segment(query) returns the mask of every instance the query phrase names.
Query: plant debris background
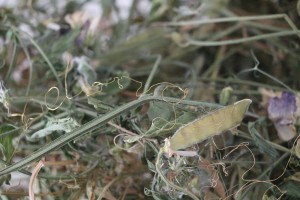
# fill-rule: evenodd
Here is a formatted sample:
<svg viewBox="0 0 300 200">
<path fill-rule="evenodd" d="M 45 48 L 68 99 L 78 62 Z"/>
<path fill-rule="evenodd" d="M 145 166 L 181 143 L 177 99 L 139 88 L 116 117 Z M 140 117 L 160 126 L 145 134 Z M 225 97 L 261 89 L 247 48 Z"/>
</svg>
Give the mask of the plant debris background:
<svg viewBox="0 0 300 200">
<path fill-rule="evenodd" d="M 0 18 L 1 104 L 0 129 L 1 169 L 32 154 L 47 144 L 98 117 L 105 116 L 115 109 L 144 95 L 156 95 L 167 100 L 164 102 L 152 101 L 120 114 L 108 123 L 94 130 L 83 132 L 81 137 L 43 156 L 45 166 L 34 175 L 34 169 L 38 162 L 30 162 L 22 171 L 6 174 L 0 177 L 2 199 L 25 199 L 32 188 L 36 199 L 220 199 L 300 199 L 299 174 L 300 142 L 297 143 L 298 134 L 297 115 L 293 112 L 294 121 L 287 124 L 287 130 L 297 134 L 288 139 L 281 135 L 275 121 L 268 118 L 268 100 L 286 90 L 297 99 L 297 92 L 300 86 L 299 49 L 299 3 L 295 0 L 244 1 L 236 0 L 198 0 L 150 1 L 145 0 L 111 1 L 54 1 L 36 0 L 32 1 L 1 1 Z M 250 98 L 253 102 L 241 125 L 237 129 L 228 131 L 189 148 L 196 151 L 200 156 L 175 158 L 158 157 L 158 152 L 164 143 L 164 139 L 171 136 L 181 126 L 223 105 L 228 105 L 245 98 Z M 29 178 L 37 175 L 33 184 L 29 184 Z"/>
</svg>

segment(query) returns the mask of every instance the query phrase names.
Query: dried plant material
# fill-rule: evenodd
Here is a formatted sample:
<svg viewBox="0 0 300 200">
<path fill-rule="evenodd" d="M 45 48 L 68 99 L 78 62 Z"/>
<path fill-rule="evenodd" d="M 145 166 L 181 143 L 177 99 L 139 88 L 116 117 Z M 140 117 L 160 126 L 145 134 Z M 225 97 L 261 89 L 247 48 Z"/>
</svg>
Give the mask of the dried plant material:
<svg viewBox="0 0 300 200">
<path fill-rule="evenodd" d="M 265 107 L 267 107 L 268 103 L 271 97 L 272 98 L 276 96 L 280 94 L 277 93 L 277 94 L 272 90 L 268 90 L 264 88 L 259 88 L 258 90 L 259 92 L 262 96 L 262 100 L 261 105 Z"/>
<path fill-rule="evenodd" d="M 92 66 L 88 63 L 88 61 L 86 57 L 82 56 L 83 57 L 76 57 L 74 58 L 74 62 L 75 62 L 77 66 L 76 68 L 78 72 L 85 80 L 87 82 L 91 85 L 96 81 L 97 76 L 95 71 Z"/>
<path fill-rule="evenodd" d="M 277 198 L 273 196 L 269 196 L 265 194 L 264 193 L 262 200 L 277 200 Z"/>
<path fill-rule="evenodd" d="M 97 21 L 92 23 L 94 24 L 98 24 L 95 22 L 99 22 L 100 18 L 100 16 L 93 16 L 88 13 L 80 11 L 77 11 L 71 14 L 66 15 L 64 19 L 72 28 L 76 28 L 81 27 L 90 20 L 93 21 Z M 94 34 L 94 30 L 97 27 L 92 27 L 93 29 L 91 30 Z"/>
<path fill-rule="evenodd" d="M 287 178 L 287 180 L 291 180 L 295 181 L 300 182 L 300 172 L 297 172 Z"/>
<path fill-rule="evenodd" d="M 210 177 L 211 186 L 214 190 L 216 194 L 213 195 L 219 194 L 217 195 L 223 199 L 227 196 L 226 195 L 224 184 L 222 182 L 219 177 L 218 172 L 215 167 L 216 167 L 217 164 L 211 163 L 212 162 L 206 159 L 202 159 L 201 164 L 200 162 L 200 167 L 208 173 Z M 205 189 L 205 195 L 206 195 L 210 194 L 208 192 L 210 188 L 208 186 L 206 191 Z M 224 167 L 223 165 L 222 167 Z"/>
<path fill-rule="evenodd" d="M 300 1 L 298 0 L 297 5 L 297 12 L 300 17 Z"/>
<path fill-rule="evenodd" d="M 94 43 L 95 37 L 98 32 L 100 21 L 100 16 L 94 16 L 89 13 L 85 12 L 77 11 L 72 14 L 69 14 L 65 16 L 65 20 L 73 29 L 77 29 L 79 28 L 82 30 L 76 40 L 77 43 L 80 47 L 84 44 L 88 45 L 92 45 Z"/>
<path fill-rule="evenodd" d="M 43 21 L 42 20 L 42 24 L 49 29 L 56 31 L 59 31 L 61 28 L 61 26 L 53 21 L 48 19 L 47 19 Z"/>
<path fill-rule="evenodd" d="M 179 46 L 184 44 L 185 40 L 184 42 L 184 39 L 181 34 L 180 34 L 176 32 L 172 32 L 169 37 L 171 38 L 173 42 L 175 42 L 178 46 L 179 44 Z"/>
<path fill-rule="evenodd" d="M 278 136 L 281 140 L 286 141 L 288 141 L 292 139 L 296 136 L 296 130 L 295 126 L 290 124 L 286 125 L 281 125 L 276 123 L 275 125 L 276 131 L 277 129 Z"/>
<path fill-rule="evenodd" d="M 91 86 L 81 75 L 80 77 L 78 77 L 77 83 L 83 92 L 88 96 L 90 96 L 96 93 L 97 93 L 97 87 L 96 89 Z"/>
<path fill-rule="evenodd" d="M 293 93 L 285 91 L 281 92 L 274 92 L 271 90 L 267 90 L 263 88 L 260 88 L 259 91 L 262 94 L 263 100 L 262 104 L 267 107 L 268 115 L 269 119 L 273 122 L 277 132 L 279 138 L 284 141 L 288 141 L 292 139 L 296 136 L 296 130 L 295 126 L 297 119 L 300 115 L 299 102 L 299 97 Z"/>
<path fill-rule="evenodd" d="M 295 151 L 296 155 L 300 160 L 300 140 L 299 137 L 295 146 Z"/>
<path fill-rule="evenodd" d="M 166 138 L 165 140 L 165 144 L 163 148 L 163 151 L 167 154 L 165 155 L 169 158 L 173 156 L 173 155 L 178 159 L 181 157 L 179 156 L 189 157 L 193 157 L 198 155 L 196 151 L 180 151 L 171 149 L 170 144 L 170 140 Z"/>
<path fill-rule="evenodd" d="M 5 108 L 6 108 L 9 114 L 9 104 L 10 106 L 9 100 L 9 96 L 8 91 L 5 87 L 2 81 L 0 81 L 0 103 L 2 103 Z"/>
<path fill-rule="evenodd" d="M 260 103 L 262 106 L 267 107 L 269 103 L 269 100 L 272 98 L 276 97 L 280 97 L 282 93 L 282 91 L 275 91 L 264 88 L 258 88 L 258 92 L 261 94 L 262 98 L 262 102 Z"/>
<path fill-rule="evenodd" d="M 234 105 L 227 106 L 193 121 L 177 130 L 170 140 L 170 148 L 173 150 L 183 149 L 192 145 L 203 141 L 209 138 L 219 134 L 227 130 L 235 127 L 239 125 L 243 118 L 248 108 L 252 101 L 249 99 L 245 99 L 232 104 Z"/>
<path fill-rule="evenodd" d="M 296 105 L 296 100 L 295 95 L 294 95 L 290 92 L 282 92 L 280 96 L 277 96 L 273 97 L 269 100 L 268 109 L 269 118 L 279 124 L 291 124 L 295 122 L 295 117 L 294 113 L 295 113 L 297 108 Z"/>
<path fill-rule="evenodd" d="M 36 199 L 35 198 L 34 187 L 34 181 L 38 175 L 38 174 L 41 169 L 41 168 L 45 166 L 45 162 L 42 160 L 41 159 L 35 167 L 30 178 L 29 189 L 29 198 L 32 200 Z"/>
<path fill-rule="evenodd" d="M 296 138 L 284 143 L 278 138 L 276 130 L 291 139 L 300 124 L 299 77 L 300 72 L 297 48 L 300 32 L 295 14 L 297 1 L 291 2 L 285 0 L 261 1 L 259 10 L 252 1 L 205 0 L 155 1 L 144 0 L 136 1 L 51 1 L 37 0 L 20 3 L 16 0 L 9 0 L 16 3 L 9 7 L 1 4 L 0 65 L 0 106 L 0 185 L 2 189 L 1 199 L 25 199 L 29 192 L 13 188 L 28 188 L 28 181 L 18 184 L 19 172 L 30 175 L 27 166 L 35 166 L 42 157 L 54 163 L 54 167 L 42 169 L 36 179 L 35 198 L 63 199 L 195 199 L 280 199 L 282 194 L 287 199 L 299 199 L 298 155 L 294 152 L 300 148 Z M 246 97 L 253 100 L 253 107 L 239 128 L 229 129 L 230 134 L 219 134 L 241 122 L 232 112 L 241 103 L 231 104 Z M 279 90 L 260 89 L 265 107 L 261 109 L 257 90 L 260 86 Z M 282 1 L 296 7 L 292 10 L 280 9 Z M 165 146 L 159 149 L 166 136 Z M 284 95 L 283 90 L 292 92 Z M 229 106 L 219 110 L 220 106 Z M 191 127 L 181 127 L 187 124 Z"/>
<path fill-rule="evenodd" d="M 86 194 L 88 197 L 88 199 L 96 199 L 95 191 L 96 183 L 95 179 L 93 177 L 89 179 L 88 180 L 86 186 Z"/>
<path fill-rule="evenodd" d="M 296 119 L 295 113 L 297 109 L 296 103 L 296 99 L 295 95 L 290 92 L 282 92 L 280 96 L 279 97 L 277 96 L 273 97 L 269 100 L 268 109 L 268 115 L 269 119 L 273 122 L 277 131 L 279 138 L 284 141 L 288 141 L 295 137 L 296 133 L 296 130 L 294 126 Z"/>
</svg>

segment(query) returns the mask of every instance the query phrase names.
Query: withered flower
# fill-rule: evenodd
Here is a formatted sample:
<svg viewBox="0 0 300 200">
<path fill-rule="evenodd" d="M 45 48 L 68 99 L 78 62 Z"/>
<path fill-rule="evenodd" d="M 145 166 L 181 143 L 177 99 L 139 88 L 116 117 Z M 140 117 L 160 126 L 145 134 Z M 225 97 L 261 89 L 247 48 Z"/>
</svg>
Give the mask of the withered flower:
<svg viewBox="0 0 300 200">
<path fill-rule="evenodd" d="M 282 140 L 286 141 L 290 140 L 295 137 L 296 133 L 295 125 L 297 117 L 296 115 L 297 107 L 297 101 L 296 97 L 293 93 L 284 91 L 280 94 L 274 96 L 269 99 L 268 106 L 268 115 L 269 119 L 273 122 L 276 129 L 278 133 L 278 135 Z"/>
</svg>

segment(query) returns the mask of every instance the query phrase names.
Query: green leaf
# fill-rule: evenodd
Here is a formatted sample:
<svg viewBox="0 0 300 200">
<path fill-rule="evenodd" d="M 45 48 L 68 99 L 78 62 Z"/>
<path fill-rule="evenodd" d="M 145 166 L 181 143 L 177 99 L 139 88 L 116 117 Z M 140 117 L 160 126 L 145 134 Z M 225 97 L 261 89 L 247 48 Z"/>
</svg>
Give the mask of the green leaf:
<svg viewBox="0 0 300 200">
<path fill-rule="evenodd" d="M 15 32 L 13 29 L 9 29 L 6 33 L 6 37 L 8 41 L 15 42 L 17 42 Z"/>
<path fill-rule="evenodd" d="M 60 119 L 50 119 L 47 123 L 45 128 L 38 131 L 33 134 L 29 137 L 26 138 L 30 141 L 35 141 L 39 139 L 47 136 L 51 134 L 56 131 L 63 131 L 67 133 L 70 132 L 76 128 L 80 126 L 77 122 L 77 121 L 72 118 L 64 118 Z"/>
<path fill-rule="evenodd" d="M 10 161 L 13 155 L 14 150 L 13 141 L 13 140 L 16 135 L 16 133 L 12 134 L 11 134 L 1 137 L 0 138 L 0 144 L 1 158 L 2 156 L 3 160 L 11 162 Z M 15 129 L 11 126 L 3 125 L 0 128 L 0 135 L 1 135 L 10 131 L 14 130 Z"/>
<path fill-rule="evenodd" d="M 150 161 L 147 159 L 147 161 L 148 169 L 153 172 L 156 173 L 156 169 L 154 164 Z"/>
<path fill-rule="evenodd" d="M 195 119 L 196 117 L 196 115 L 192 113 L 189 112 L 185 112 L 177 118 L 176 117 L 176 121 L 167 121 L 159 117 L 154 120 L 151 126 L 145 134 L 148 137 L 152 135 L 155 136 L 159 134 L 160 135 L 161 135 L 174 132 L 175 131 L 181 126 Z"/>
<path fill-rule="evenodd" d="M 158 117 L 164 119 L 165 121 L 169 121 L 172 118 L 174 111 L 169 103 L 165 102 L 150 102 L 150 104 L 149 109 L 147 115 L 148 113 L 149 120 L 151 120 L 151 121 L 157 118 Z"/>
<path fill-rule="evenodd" d="M 248 125 L 248 129 L 250 134 L 253 139 L 254 142 L 259 149 L 259 150 L 261 153 L 266 154 L 270 156 L 274 159 L 276 159 L 279 155 L 277 151 L 269 144 L 265 141 L 265 139 L 261 137 L 257 130 L 255 128 L 255 122 L 249 122 Z"/>
<path fill-rule="evenodd" d="M 170 43 L 170 40 L 166 36 L 168 33 L 170 31 L 163 28 L 154 27 L 156 28 L 151 28 L 136 35 L 134 35 L 127 40 L 123 40 L 123 42 L 118 43 L 107 52 L 99 55 L 99 58 L 104 65 L 117 65 L 125 63 L 131 60 L 135 60 L 143 55 L 143 52 L 147 51 L 152 52 L 157 52 L 157 50 L 162 51 L 160 50 Z"/>
<path fill-rule="evenodd" d="M 55 40 L 51 47 L 51 53 L 49 54 L 61 54 L 66 51 L 73 48 L 74 44 L 76 38 L 80 32 L 80 29 L 74 29 L 66 35 L 62 36 Z"/>
</svg>

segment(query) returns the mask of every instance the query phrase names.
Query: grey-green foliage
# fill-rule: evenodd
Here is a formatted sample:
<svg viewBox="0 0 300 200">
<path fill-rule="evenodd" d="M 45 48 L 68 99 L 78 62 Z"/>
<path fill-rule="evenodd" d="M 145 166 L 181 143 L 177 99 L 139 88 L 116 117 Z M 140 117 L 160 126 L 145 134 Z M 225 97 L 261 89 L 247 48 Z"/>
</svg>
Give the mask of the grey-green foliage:
<svg viewBox="0 0 300 200">
<path fill-rule="evenodd" d="M 152 119 L 152 124 L 145 134 L 146 135 L 148 136 L 160 134 L 160 135 L 174 132 L 181 126 L 193 120 L 197 117 L 194 113 L 185 111 L 181 113 L 177 113 L 175 117 L 174 115 L 175 111 L 171 107 L 168 107 L 166 102 L 161 102 L 159 103 L 164 103 L 157 106 L 153 105 L 152 111 L 150 112 L 151 107 L 150 106 L 148 114 L 150 119 Z M 156 118 L 153 116 L 157 116 Z M 152 102 L 155 103 L 157 102 Z M 162 105 L 164 104 L 165 106 Z M 156 115 L 153 114 L 155 113 Z"/>
<path fill-rule="evenodd" d="M 126 71 L 117 71 L 116 73 L 112 75 L 113 77 L 113 79 L 104 84 L 101 91 L 104 95 L 107 94 L 109 94 L 110 95 L 119 93 L 120 91 L 125 89 L 130 85 L 131 81 L 129 73 Z"/>
<path fill-rule="evenodd" d="M 69 118 L 55 119 L 49 119 L 44 129 L 42 129 L 36 132 L 27 138 L 30 141 L 35 141 L 39 139 L 47 136 L 51 134 L 56 131 L 63 131 L 67 133 L 70 132 L 76 128 L 80 126 L 76 120 L 68 117 Z"/>
<path fill-rule="evenodd" d="M 16 135 L 15 133 L 11 134 L 10 134 L 3 137 L 0 137 L 0 150 L 2 159 L 4 159 L 6 161 L 10 161 L 12 157 L 14 150 L 15 149 L 13 145 L 13 140 Z M 2 125 L 0 128 L 0 136 L 3 134 L 5 134 L 10 131 L 15 129 L 11 126 L 5 125 Z"/>
<path fill-rule="evenodd" d="M 293 199 L 297 200 L 295 199 L 300 199 L 300 191 L 299 193 L 300 189 L 299 182 L 293 181 L 287 181 L 283 183 L 283 184 L 280 188 L 285 191 L 286 191 L 286 194 L 284 195 L 288 196 L 288 199 L 295 200 Z"/>
<path fill-rule="evenodd" d="M 264 138 L 262 138 L 258 132 L 255 127 L 255 122 L 249 122 L 248 125 L 248 129 L 250 134 L 253 139 L 254 142 L 259 149 L 259 151 L 263 153 L 264 154 L 268 155 L 274 159 L 276 159 L 277 158 L 279 154 L 278 153 L 270 144 L 268 144 Z"/>
<path fill-rule="evenodd" d="M 61 36 L 53 42 L 51 46 L 50 53 L 53 54 L 60 55 L 64 52 L 74 48 L 73 45 L 74 47 L 75 40 L 78 35 L 80 31 L 80 29 L 73 29 L 73 30 L 68 33 L 68 34 Z M 50 43 L 46 44 L 49 45 L 49 44 Z M 52 36 L 53 38 L 53 35 Z"/>
</svg>

